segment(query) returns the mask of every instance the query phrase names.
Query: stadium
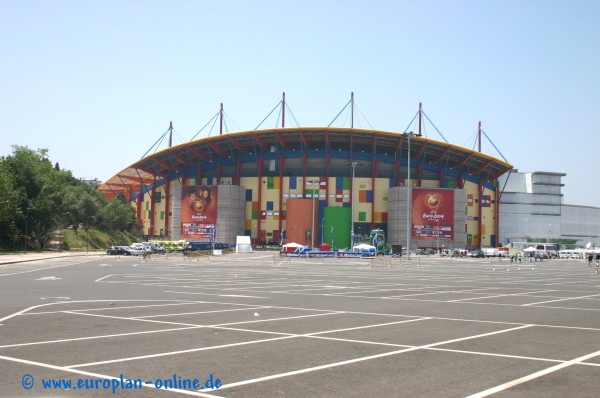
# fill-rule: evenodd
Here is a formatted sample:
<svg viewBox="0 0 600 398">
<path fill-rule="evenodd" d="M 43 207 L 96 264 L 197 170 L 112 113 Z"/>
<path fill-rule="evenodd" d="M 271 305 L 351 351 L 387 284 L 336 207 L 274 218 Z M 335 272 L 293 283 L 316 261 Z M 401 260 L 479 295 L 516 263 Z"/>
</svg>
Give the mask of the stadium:
<svg viewBox="0 0 600 398">
<path fill-rule="evenodd" d="M 175 240 L 179 239 L 233 243 L 237 236 L 249 236 L 255 245 L 292 242 L 314 247 L 326 242 L 333 248 L 347 248 L 358 242 L 367 240 L 372 230 L 382 230 L 387 244 L 412 248 L 468 248 L 498 245 L 499 187 L 498 178 L 512 169 L 512 165 L 502 160 L 476 150 L 425 137 L 422 133 L 423 111 L 420 103 L 414 120 L 415 131 L 392 132 L 354 127 L 354 95 L 345 107 L 351 114 L 349 127 L 285 127 L 286 107 L 285 94 L 278 107 L 278 127 L 223 133 L 223 105 L 215 117 L 220 123 L 219 134 L 175 145 L 148 155 L 127 167 L 102 184 L 99 189 L 108 199 L 123 195 L 136 209 L 138 219 L 147 238 Z"/>
</svg>

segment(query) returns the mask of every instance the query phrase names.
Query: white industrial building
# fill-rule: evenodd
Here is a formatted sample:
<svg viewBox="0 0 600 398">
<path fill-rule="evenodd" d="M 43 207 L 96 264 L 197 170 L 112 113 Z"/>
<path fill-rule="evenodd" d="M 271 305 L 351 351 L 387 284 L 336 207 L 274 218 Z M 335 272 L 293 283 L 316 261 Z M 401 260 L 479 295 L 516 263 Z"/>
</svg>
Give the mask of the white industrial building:
<svg viewBox="0 0 600 398">
<path fill-rule="evenodd" d="M 497 179 L 501 193 L 499 212 L 499 241 L 504 245 L 513 242 L 524 242 L 555 241 L 568 239 L 577 241 L 577 245 L 583 246 L 589 242 L 595 246 L 600 245 L 600 208 L 595 207 L 564 204 L 562 190 L 563 185 L 562 178 L 567 174 L 551 172 L 533 172 L 523 173 L 515 169 Z"/>
</svg>

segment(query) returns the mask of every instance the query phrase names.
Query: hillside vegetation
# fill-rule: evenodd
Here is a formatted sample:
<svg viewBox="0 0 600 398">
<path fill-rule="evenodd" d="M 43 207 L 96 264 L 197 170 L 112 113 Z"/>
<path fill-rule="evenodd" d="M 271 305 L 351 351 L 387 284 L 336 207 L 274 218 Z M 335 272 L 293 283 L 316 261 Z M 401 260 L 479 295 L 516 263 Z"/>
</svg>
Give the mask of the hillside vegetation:
<svg viewBox="0 0 600 398">
<path fill-rule="evenodd" d="M 96 191 L 96 186 L 74 177 L 70 171 L 61 169 L 58 162 L 51 164 L 46 149 L 33 150 L 26 147 L 14 145 L 12 155 L 0 157 L 0 251 L 41 250 L 59 250 L 59 242 L 63 241 L 62 248 L 78 249 L 105 248 L 110 243 L 127 244 L 141 236 L 141 228 L 136 217 L 136 211 L 122 194 L 111 200 L 106 200 L 103 195 Z"/>
</svg>

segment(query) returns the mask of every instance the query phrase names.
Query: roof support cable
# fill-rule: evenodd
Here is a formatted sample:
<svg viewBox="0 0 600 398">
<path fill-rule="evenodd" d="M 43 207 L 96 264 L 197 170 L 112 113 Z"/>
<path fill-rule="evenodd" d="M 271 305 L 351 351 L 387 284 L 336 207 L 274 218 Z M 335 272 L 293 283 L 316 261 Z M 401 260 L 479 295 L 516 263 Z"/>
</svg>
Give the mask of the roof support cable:
<svg viewBox="0 0 600 398">
<path fill-rule="evenodd" d="M 221 112 L 217 112 L 199 131 L 188 141 L 193 141 L 206 127 L 207 126 L 214 120 L 215 120 L 219 117 L 220 113 Z"/>
<path fill-rule="evenodd" d="M 470 149 L 474 151 L 475 151 L 475 148 L 477 144 L 477 138 L 478 140 L 477 135 L 479 134 L 475 133 L 473 137 L 473 144 L 471 148 Z"/>
<path fill-rule="evenodd" d="M 288 110 L 291 115 L 293 119 L 296 124 L 297 127 L 300 127 L 300 125 L 294 114 L 291 109 L 286 102 L 285 106 L 287 110 Z"/>
<path fill-rule="evenodd" d="M 421 111 L 422 113 L 425 117 L 438 133 L 446 143 L 448 143 L 447 139 L 444 136 L 431 120 L 429 118 L 424 111 Z"/>
<path fill-rule="evenodd" d="M 331 126 L 340 115 L 348 106 L 348 105 L 352 103 L 352 100 L 351 100 L 346 103 L 346 104 L 327 127 L 331 127 Z"/>
<path fill-rule="evenodd" d="M 499 193 L 499 198 L 498 196 L 497 203 L 499 204 L 503 193 L 510 178 L 511 173 L 510 169 L 509 171 L 506 180 L 502 188 Z"/>
<path fill-rule="evenodd" d="M 375 130 L 374 128 L 363 112 L 358 105 L 355 104 L 356 109 L 357 109 L 362 116 L 370 127 L 372 129 L 370 130 Z"/>
<path fill-rule="evenodd" d="M 186 141 L 185 140 L 181 135 L 180 135 L 176 129 L 172 128 L 170 128 L 174 134 L 173 136 L 176 140 L 177 142 L 174 144 L 176 145 L 180 144 Z"/>
<path fill-rule="evenodd" d="M 224 118 L 224 123 L 228 120 L 235 130 L 233 131 L 242 131 L 242 130 L 229 115 L 225 112 L 223 112 Z M 226 132 L 228 132 L 230 131 L 228 127 L 226 125 Z"/>
<path fill-rule="evenodd" d="M 485 132 L 485 131 L 482 130 L 483 135 L 485 136 L 494 148 L 500 155 L 505 162 L 508 163 L 510 163 L 507 160 L 495 145 L 491 139 L 489 138 Z"/>
<path fill-rule="evenodd" d="M 268 119 L 271 114 L 278 108 L 279 108 L 283 101 L 280 101 L 269 113 L 259 124 L 254 130 L 258 130 L 260 126 L 264 123 L 266 119 Z"/>
<path fill-rule="evenodd" d="M 143 159 L 154 147 L 158 148 L 158 147 L 169 131 L 171 129 L 167 129 L 163 134 L 148 150 L 140 159 Z"/>
<path fill-rule="evenodd" d="M 281 116 L 281 112 L 278 112 L 278 115 L 276 120 L 275 127 L 273 128 L 278 128 L 279 123 Z"/>
<path fill-rule="evenodd" d="M 413 124 L 415 120 L 419 114 L 419 112 L 418 111 L 410 122 L 408 126 L 404 130 L 404 132 L 410 132 L 412 135 L 412 130 L 411 132 L 410 128 Z"/>
<path fill-rule="evenodd" d="M 223 124 L 225 128 L 225 131 L 228 132 L 229 132 L 229 129 L 227 123 L 227 121 L 224 117 L 223 122 Z"/>
<path fill-rule="evenodd" d="M 210 137 L 215 128 L 216 124 L 218 120 L 219 119 L 215 118 L 210 130 L 207 137 Z"/>
</svg>

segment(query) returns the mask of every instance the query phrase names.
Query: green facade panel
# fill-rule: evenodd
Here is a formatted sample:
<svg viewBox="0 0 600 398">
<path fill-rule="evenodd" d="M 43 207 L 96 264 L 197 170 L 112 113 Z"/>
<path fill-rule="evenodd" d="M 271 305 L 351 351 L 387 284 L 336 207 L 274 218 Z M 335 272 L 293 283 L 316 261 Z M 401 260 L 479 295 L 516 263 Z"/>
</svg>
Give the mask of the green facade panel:
<svg viewBox="0 0 600 398">
<path fill-rule="evenodd" d="M 333 242 L 332 249 L 350 248 L 351 242 L 351 238 L 350 234 L 351 228 L 351 209 L 347 207 L 326 207 L 324 210 L 324 242 L 332 244 L 332 231 L 333 233 Z"/>
</svg>

